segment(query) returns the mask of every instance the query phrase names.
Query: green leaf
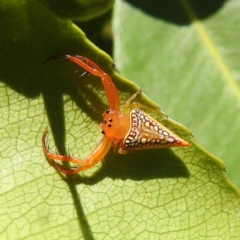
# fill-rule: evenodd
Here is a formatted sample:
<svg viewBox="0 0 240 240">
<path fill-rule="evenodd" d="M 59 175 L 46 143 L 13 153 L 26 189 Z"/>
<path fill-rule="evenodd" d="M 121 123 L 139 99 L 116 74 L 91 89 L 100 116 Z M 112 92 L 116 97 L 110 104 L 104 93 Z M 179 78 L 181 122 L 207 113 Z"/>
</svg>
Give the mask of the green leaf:
<svg viewBox="0 0 240 240">
<path fill-rule="evenodd" d="M 225 161 L 227 168 L 227 176 L 240 188 L 240 181 L 238 168 L 240 152 L 238 138 L 240 131 L 239 121 L 240 117 L 239 107 L 240 97 L 239 85 L 240 77 L 239 45 L 240 33 L 239 25 L 240 17 L 238 13 L 240 6 L 239 1 L 190 1 L 182 0 L 177 2 L 171 1 L 162 1 L 158 3 L 147 3 L 131 0 L 117 2 L 115 8 L 114 34 L 115 42 L 115 54 L 114 59 L 119 70 L 122 74 L 137 82 L 142 89 L 144 93 L 162 106 L 167 115 L 187 126 L 193 133 L 195 139 L 208 150 Z M 139 29 L 141 29 L 140 37 L 136 38 L 139 34 Z M 129 22 L 128 16 L 132 16 Z"/>
<path fill-rule="evenodd" d="M 79 77 L 83 71 L 69 61 L 52 61 L 42 66 L 45 59 L 54 54 L 80 54 L 93 60 L 110 75 L 119 90 L 122 104 L 138 89 L 136 85 L 120 76 L 113 68 L 111 58 L 94 46 L 78 28 L 70 21 L 59 19 L 46 4 L 36 1 L 8 1 L 0 0 L 0 73 L 1 125 L 0 158 L 0 239 L 134 239 L 158 239 L 160 234 L 162 238 L 189 239 L 204 237 L 221 239 L 239 237 L 238 208 L 239 210 L 239 192 L 224 177 L 224 164 L 210 155 L 192 140 L 190 148 L 141 151 L 135 154 L 119 155 L 111 150 L 103 161 L 88 171 L 66 178 L 58 173 L 45 158 L 41 145 L 41 137 L 46 126 L 50 125 L 51 132 L 47 135 L 50 149 L 67 153 L 84 158 L 102 137 L 98 130 L 98 124 L 102 121 L 101 112 L 107 108 L 106 99 L 101 82 L 96 78 L 89 76 Z M 162 122 L 181 136 L 189 140 L 190 133 L 185 128 L 169 119 Z M 141 103 L 153 108 L 158 106 L 143 95 L 136 99 Z M 157 62 L 152 61 L 148 66 L 153 67 Z M 123 68 L 120 61 L 116 68 Z M 164 110 L 172 117 L 166 106 Z M 121 9 L 117 4 L 116 11 Z M 159 112 L 159 120 L 163 117 Z M 122 19 L 115 14 L 115 18 Z M 122 60 L 127 59 L 128 54 Z"/>
<path fill-rule="evenodd" d="M 89 20 L 95 17 L 99 16 L 109 10 L 112 5 L 113 1 L 111 0 L 67 0 L 69 1 L 61 0 L 37 0 L 42 4 L 43 4 L 59 17 L 65 19 L 69 19 L 77 21 L 84 21 Z"/>
</svg>

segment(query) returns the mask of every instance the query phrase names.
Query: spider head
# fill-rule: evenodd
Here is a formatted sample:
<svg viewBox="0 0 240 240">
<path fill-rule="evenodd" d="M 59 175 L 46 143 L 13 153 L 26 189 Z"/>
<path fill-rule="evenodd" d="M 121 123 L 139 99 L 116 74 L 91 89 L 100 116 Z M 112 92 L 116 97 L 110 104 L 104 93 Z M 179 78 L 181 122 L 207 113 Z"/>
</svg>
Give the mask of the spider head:
<svg viewBox="0 0 240 240">
<path fill-rule="evenodd" d="M 108 109 L 102 115 L 104 120 L 102 124 L 100 124 L 100 128 L 102 133 L 107 137 L 115 139 L 123 139 L 128 131 L 130 125 L 129 118 L 127 115 L 123 114 L 116 110 Z"/>
</svg>

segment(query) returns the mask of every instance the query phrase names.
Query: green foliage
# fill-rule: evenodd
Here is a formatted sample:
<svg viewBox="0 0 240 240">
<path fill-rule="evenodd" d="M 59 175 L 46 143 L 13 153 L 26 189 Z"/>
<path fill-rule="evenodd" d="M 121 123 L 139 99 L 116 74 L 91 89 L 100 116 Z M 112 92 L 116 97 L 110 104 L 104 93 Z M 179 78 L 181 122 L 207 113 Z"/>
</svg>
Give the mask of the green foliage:
<svg viewBox="0 0 240 240">
<path fill-rule="evenodd" d="M 146 4 L 142 1 L 129 1 L 125 3 L 118 1 L 115 7 L 114 27 L 115 49 L 114 59 L 119 70 L 122 74 L 134 80 L 143 90 L 145 94 L 161 105 L 167 115 L 188 127 L 193 133 L 194 139 L 215 155 L 223 159 L 226 164 L 228 177 L 240 188 L 240 182 L 239 173 L 236 167 L 239 163 L 240 150 L 238 141 L 240 130 L 240 114 L 239 110 L 240 94 L 239 88 L 240 76 L 239 46 L 240 32 L 239 26 L 240 18 L 238 12 L 240 8 L 239 1 L 190 1 L 183 0 L 176 4 L 171 1 L 162 1 L 157 4 Z M 141 37 L 137 38 L 139 30 L 141 28 Z M 129 22 L 128 16 L 132 16 Z"/>
<path fill-rule="evenodd" d="M 1 104 L 0 145 L 0 239 L 160 239 L 238 239 L 240 234 L 239 219 L 239 192 L 225 177 L 225 165 L 192 141 L 188 130 L 170 119 L 162 122 L 191 143 L 190 148 L 183 148 L 143 151 L 130 155 L 120 155 L 111 151 L 101 163 L 88 171 L 66 178 L 58 173 L 49 163 L 44 156 L 41 145 L 41 136 L 46 126 L 50 125 L 49 144 L 51 149 L 67 153 L 84 159 L 102 136 L 97 129 L 101 119 L 101 112 L 107 107 L 105 95 L 100 80 L 91 76 L 77 77 L 83 72 L 69 61 L 52 61 L 42 66 L 45 59 L 52 55 L 60 53 L 77 54 L 89 57 L 103 68 L 112 78 L 120 92 L 121 102 L 124 103 L 138 88 L 134 83 L 120 76 L 112 66 L 112 59 L 88 40 L 82 31 L 68 19 L 89 19 L 106 11 L 111 6 L 111 1 L 90 1 L 96 3 L 86 8 L 85 1 L 69 1 L 65 6 L 63 1 L 58 7 L 55 1 L 20 0 L 16 1 L 0 0 L 0 100 Z M 230 131 L 237 126 L 229 123 L 225 115 L 229 116 L 238 107 L 230 107 L 237 95 L 228 82 L 229 69 L 222 71 L 221 59 L 224 63 L 238 64 L 231 58 L 227 58 L 225 63 L 218 55 L 213 58 L 215 52 L 224 32 L 209 35 L 206 31 L 214 21 L 220 24 L 225 11 L 235 11 L 234 5 L 237 1 L 228 2 L 219 9 L 191 24 L 192 20 L 167 19 L 164 13 L 162 19 L 145 6 L 136 5 L 135 1 L 123 2 L 118 1 L 115 7 L 114 21 L 115 57 L 118 69 L 127 76 L 136 81 L 143 90 L 160 104 L 168 115 L 191 127 L 197 139 L 206 133 L 209 138 L 217 138 L 213 133 L 218 123 L 229 124 Z M 156 104 L 143 95 L 137 101 L 156 109 Z M 182 16 L 191 16 L 192 11 L 186 8 L 186 2 L 180 1 L 180 7 L 185 6 Z M 207 120 L 211 120 L 208 132 L 198 130 Z M 200 89 L 199 82 L 206 86 L 204 98 Z M 209 39 L 213 39 L 218 45 L 208 46 Z M 196 123 L 194 117 L 205 121 Z M 206 89 L 212 92 L 211 101 Z M 77 14 L 77 6 L 84 11 Z M 217 86 L 209 90 L 208 85 Z M 205 22 L 204 28 L 200 22 Z M 71 13 L 71 6 L 75 6 Z M 221 50 L 225 53 L 227 48 Z"/>
</svg>

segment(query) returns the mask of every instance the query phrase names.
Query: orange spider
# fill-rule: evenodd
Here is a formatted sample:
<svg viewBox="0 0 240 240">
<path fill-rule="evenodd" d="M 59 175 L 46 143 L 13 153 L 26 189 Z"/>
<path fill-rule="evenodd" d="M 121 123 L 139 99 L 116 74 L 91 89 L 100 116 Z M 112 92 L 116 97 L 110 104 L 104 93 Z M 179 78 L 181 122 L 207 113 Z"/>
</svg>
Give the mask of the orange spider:
<svg viewBox="0 0 240 240">
<path fill-rule="evenodd" d="M 46 127 L 42 137 L 42 144 L 45 155 L 50 159 L 52 159 L 55 167 L 64 174 L 74 174 L 83 170 L 89 169 L 103 159 L 109 150 L 112 144 L 113 144 L 115 151 L 118 147 L 119 154 L 124 154 L 136 150 L 157 148 L 180 147 L 189 146 L 189 144 L 140 109 L 140 108 L 154 111 L 154 110 L 135 102 L 131 103 L 141 91 L 141 89 L 131 97 L 125 104 L 123 109 L 123 113 L 120 112 L 120 104 L 118 92 L 110 77 L 96 64 L 92 61 L 85 57 L 77 55 L 62 55 L 57 57 L 68 59 L 78 65 L 92 75 L 100 77 L 105 90 L 109 105 L 109 109 L 102 114 L 103 118 L 103 123 L 100 124 L 100 128 L 103 138 L 93 151 L 83 160 L 81 160 L 71 156 L 67 156 L 53 153 L 48 150 L 45 139 L 48 131 Z M 69 162 L 76 164 L 77 166 L 69 169 L 65 169 L 53 160 Z"/>
</svg>

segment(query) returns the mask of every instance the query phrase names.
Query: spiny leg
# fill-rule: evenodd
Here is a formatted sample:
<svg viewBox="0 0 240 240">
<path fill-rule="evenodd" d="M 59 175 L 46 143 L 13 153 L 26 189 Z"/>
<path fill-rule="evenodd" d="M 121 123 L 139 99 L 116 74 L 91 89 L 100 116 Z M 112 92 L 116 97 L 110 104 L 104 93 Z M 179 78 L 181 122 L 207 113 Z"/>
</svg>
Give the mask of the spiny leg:
<svg viewBox="0 0 240 240">
<path fill-rule="evenodd" d="M 49 151 L 46 145 L 46 137 L 48 130 L 48 128 L 46 128 L 43 134 L 42 139 L 42 146 L 45 154 L 49 159 L 62 161 L 69 162 L 79 165 L 76 169 L 65 169 L 63 168 L 54 161 L 53 162 L 54 166 L 60 171 L 66 174 L 73 174 L 83 170 L 89 169 L 103 159 L 109 150 L 111 146 L 111 142 L 107 138 L 103 138 L 101 141 L 89 155 L 89 156 L 82 160 L 69 156 L 62 155 L 53 153 Z"/>
<path fill-rule="evenodd" d="M 138 95 L 142 93 L 142 91 L 139 87 L 139 90 L 129 98 L 126 102 L 124 106 L 123 111 L 124 114 L 128 114 L 129 112 L 129 106 L 132 102 Z"/>
<path fill-rule="evenodd" d="M 104 72 L 99 66 L 89 59 L 85 57 L 77 55 L 64 55 L 64 58 L 69 60 L 75 63 L 84 69 L 92 75 L 100 77 L 106 93 L 108 100 L 109 104 L 109 108 L 115 110 L 119 110 L 120 102 L 118 92 L 115 85 L 109 75 Z"/>
<path fill-rule="evenodd" d="M 161 115 L 162 119 L 162 120 L 166 120 L 168 117 L 168 116 L 164 114 L 159 106 L 155 109 L 152 108 L 144 105 L 138 102 L 134 102 L 132 103 L 131 103 L 129 107 L 130 111 L 137 108 L 141 109 L 148 112 L 154 113 L 158 115 Z"/>
<path fill-rule="evenodd" d="M 63 173 L 67 175 L 75 174 L 81 171 L 83 171 L 89 169 L 94 166 L 97 162 L 93 163 L 88 165 L 75 167 L 70 169 L 65 169 L 60 165 L 54 161 L 53 162 L 53 163 L 56 169 Z"/>
<path fill-rule="evenodd" d="M 138 102 L 133 102 L 133 101 L 138 95 L 142 93 L 142 90 L 140 89 L 128 99 L 124 106 L 123 112 L 126 114 L 127 114 L 132 110 L 136 108 L 142 109 L 148 111 L 148 112 L 157 113 L 159 116 L 160 112 L 162 116 L 163 114 L 163 119 L 168 117 L 162 112 L 160 107 L 159 107 L 156 109 L 151 108 L 142 104 Z"/>
<path fill-rule="evenodd" d="M 68 59 L 78 65 L 85 70 L 91 74 L 95 76 L 96 76 L 100 77 L 105 90 L 106 94 L 109 104 L 109 108 L 115 110 L 119 110 L 120 104 L 119 96 L 116 87 L 112 81 L 112 80 L 109 75 L 106 74 L 99 66 L 89 59 L 83 56 L 77 55 L 65 55 L 57 54 L 59 55 L 54 55 L 45 60 L 42 65 L 43 65 L 50 60 L 56 58 Z"/>
</svg>

